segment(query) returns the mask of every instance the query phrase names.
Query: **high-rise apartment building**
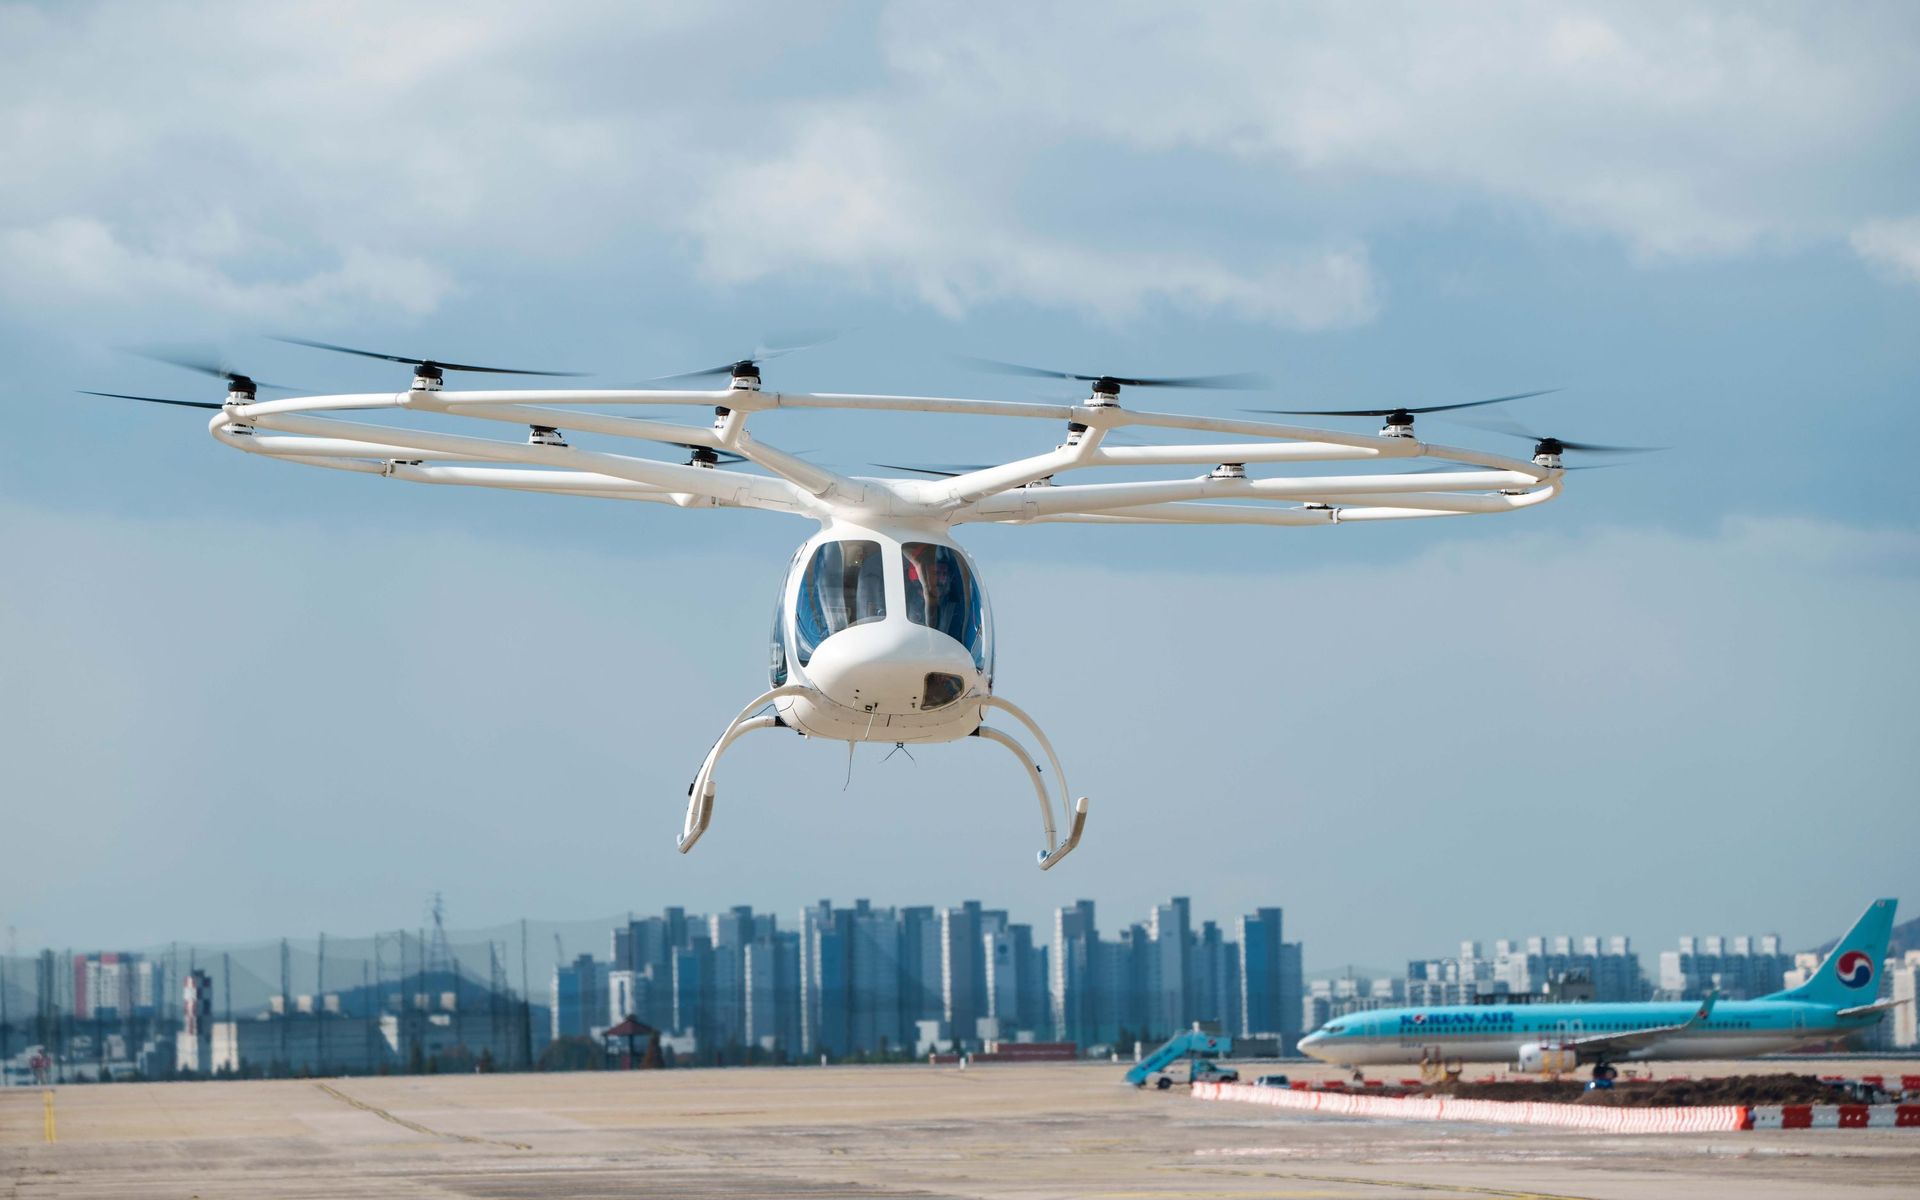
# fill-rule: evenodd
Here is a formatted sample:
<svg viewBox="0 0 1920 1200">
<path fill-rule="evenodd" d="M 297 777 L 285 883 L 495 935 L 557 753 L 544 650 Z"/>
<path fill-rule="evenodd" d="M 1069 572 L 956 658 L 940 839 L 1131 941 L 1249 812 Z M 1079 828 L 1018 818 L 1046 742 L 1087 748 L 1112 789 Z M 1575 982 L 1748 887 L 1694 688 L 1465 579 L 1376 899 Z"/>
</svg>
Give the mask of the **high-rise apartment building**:
<svg viewBox="0 0 1920 1200">
<path fill-rule="evenodd" d="M 1150 912 L 1146 943 L 1136 945 L 1136 952 L 1144 957 L 1143 992 L 1145 1000 L 1136 1032 L 1149 1039 L 1166 1037 L 1185 1027 L 1194 1009 L 1189 962 L 1192 953 L 1189 900 L 1184 897 L 1176 897 L 1166 904 L 1155 906 Z"/>
<path fill-rule="evenodd" d="M 1055 1039 L 1089 1046 L 1099 1039 L 1096 1021 L 1096 1000 L 1099 948 L 1094 901 L 1082 900 L 1073 905 L 1056 909 L 1050 960 L 1050 1003 Z"/>
<path fill-rule="evenodd" d="M 950 1036 L 957 1042 L 975 1046 L 978 1042 L 978 1020 L 986 1014 L 983 912 L 979 901 L 969 901 L 940 911 L 943 1016 Z"/>
<path fill-rule="evenodd" d="M 1681 936 L 1677 949 L 1660 954 L 1659 985 L 1662 994 L 1679 999 L 1700 999 L 1716 988 L 1723 999 L 1753 999 L 1780 990 L 1785 974 L 1794 968 L 1794 956 L 1782 950 L 1778 935 L 1724 937 L 1719 935 L 1701 937 Z"/>
<path fill-rule="evenodd" d="M 553 977 L 551 1019 L 551 1036 L 555 1039 L 572 1036 L 588 1036 L 594 1029 L 608 1025 L 605 1009 L 608 997 L 603 980 L 603 967 L 590 954 L 581 954 L 570 964 L 556 966 Z"/>
<path fill-rule="evenodd" d="M 1278 908 L 1261 908 L 1235 922 L 1236 943 L 1240 958 L 1239 982 L 1241 994 L 1239 1031 L 1244 1035 L 1278 1036 L 1289 1051 L 1301 1033 L 1303 980 L 1300 945 L 1283 941 L 1283 911 Z"/>
</svg>

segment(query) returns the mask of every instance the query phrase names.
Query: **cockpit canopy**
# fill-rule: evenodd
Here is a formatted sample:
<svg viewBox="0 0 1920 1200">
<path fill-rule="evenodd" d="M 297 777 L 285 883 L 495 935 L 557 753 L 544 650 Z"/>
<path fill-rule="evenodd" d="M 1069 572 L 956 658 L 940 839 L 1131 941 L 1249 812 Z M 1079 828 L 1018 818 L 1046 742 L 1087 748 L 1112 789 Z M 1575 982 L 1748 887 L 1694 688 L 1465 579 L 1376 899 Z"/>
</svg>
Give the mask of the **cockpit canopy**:
<svg viewBox="0 0 1920 1200">
<path fill-rule="evenodd" d="M 796 605 L 795 625 L 797 661 L 804 667 L 820 643 L 833 634 L 852 626 L 884 619 L 887 611 L 883 550 L 878 542 L 869 540 L 826 541 L 817 546 L 802 575 Z"/>
<path fill-rule="evenodd" d="M 938 543 L 908 542 L 902 546 L 906 615 L 909 621 L 943 632 L 967 648 L 979 670 L 987 674 L 989 649 L 984 598 L 965 557 L 956 548 Z"/>
<path fill-rule="evenodd" d="M 949 544 L 920 541 L 898 543 L 866 538 L 819 540 L 802 562 L 798 554 L 775 616 L 770 653 L 770 676 L 775 687 L 786 683 L 790 662 L 804 668 L 824 641 L 841 630 L 894 617 L 944 634 L 963 645 L 981 674 L 992 677 L 991 619 L 986 597 L 965 554 Z M 785 618 L 791 604 L 791 625 Z"/>
</svg>

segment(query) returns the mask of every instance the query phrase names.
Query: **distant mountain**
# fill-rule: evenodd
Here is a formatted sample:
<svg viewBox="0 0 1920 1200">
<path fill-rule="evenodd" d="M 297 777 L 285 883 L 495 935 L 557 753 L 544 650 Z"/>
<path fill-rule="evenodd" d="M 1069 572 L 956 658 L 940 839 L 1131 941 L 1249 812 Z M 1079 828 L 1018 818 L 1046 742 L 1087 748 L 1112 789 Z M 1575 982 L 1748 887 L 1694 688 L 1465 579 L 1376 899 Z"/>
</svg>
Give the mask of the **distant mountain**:
<svg viewBox="0 0 1920 1200">
<path fill-rule="evenodd" d="M 1898 959 L 1910 950 L 1920 949 L 1920 916 L 1895 925 L 1891 931 L 1888 956 Z M 1814 952 L 1823 956 L 1831 952 L 1838 941 L 1836 937 L 1820 945 Z"/>
</svg>

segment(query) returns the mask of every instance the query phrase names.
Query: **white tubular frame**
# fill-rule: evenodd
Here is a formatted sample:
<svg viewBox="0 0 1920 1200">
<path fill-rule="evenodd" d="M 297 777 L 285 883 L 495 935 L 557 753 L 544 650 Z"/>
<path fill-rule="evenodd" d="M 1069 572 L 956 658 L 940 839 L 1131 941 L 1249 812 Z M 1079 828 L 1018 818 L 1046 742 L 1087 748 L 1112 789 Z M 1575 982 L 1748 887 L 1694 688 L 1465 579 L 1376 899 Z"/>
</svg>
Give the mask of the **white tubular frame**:
<svg viewBox="0 0 1920 1200">
<path fill-rule="evenodd" d="M 237 449 L 297 463 L 416 482 L 647 501 L 690 507 L 734 507 L 789 512 L 819 520 L 863 514 L 941 522 L 1271 525 L 1298 526 L 1505 512 L 1550 500 L 1561 491 L 1563 471 L 1526 460 L 1399 437 L 1320 430 L 1268 422 L 1136 411 L 1105 402 L 1070 405 L 913 396 L 779 393 L 743 388 L 702 391 L 536 389 L 431 390 L 259 400 L 234 393 L 209 425 L 213 437 Z M 753 414 L 780 408 L 935 413 L 1048 421 L 1085 427 L 1054 450 L 935 481 L 842 475 L 757 440 L 746 427 Z M 757 471 L 685 465 L 650 457 L 349 420 L 344 414 L 381 411 L 470 419 L 654 443 L 679 443 L 742 455 Z M 1415 459 L 1462 464 L 1470 471 L 1254 476 L 1211 468 L 1342 462 L 1400 464 Z M 1054 485 L 1053 478 L 1078 469 L 1209 467 L 1209 474 L 1137 481 Z M 708 426 L 610 414 L 607 407 L 697 406 L 726 410 Z M 1196 444 L 1106 446 L 1109 432 L 1196 431 L 1223 439 Z"/>
</svg>

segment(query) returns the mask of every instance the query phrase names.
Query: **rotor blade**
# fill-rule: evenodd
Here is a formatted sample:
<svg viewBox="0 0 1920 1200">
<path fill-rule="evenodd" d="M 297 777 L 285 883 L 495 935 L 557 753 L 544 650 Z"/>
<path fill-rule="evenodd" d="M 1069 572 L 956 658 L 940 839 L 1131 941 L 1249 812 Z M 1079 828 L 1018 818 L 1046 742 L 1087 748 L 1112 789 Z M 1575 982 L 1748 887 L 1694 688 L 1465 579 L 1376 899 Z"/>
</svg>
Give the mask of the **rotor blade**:
<svg viewBox="0 0 1920 1200">
<path fill-rule="evenodd" d="M 768 338 L 755 347 L 750 360 L 760 362 L 829 344 L 843 335 L 841 330 L 816 330 L 792 331 L 783 336 Z"/>
<path fill-rule="evenodd" d="M 1608 445 L 1570 441 L 1563 439 L 1557 439 L 1565 449 L 1593 453 L 1650 453 L 1664 450 L 1668 447 L 1628 446 Z"/>
<path fill-rule="evenodd" d="M 941 464 L 937 466 L 918 466 L 898 464 L 872 463 L 877 467 L 937 477 L 954 477 L 976 471 L 988 469 L 988 464 Z"/>
<path fill-rule="evenodd" d="M 126 352 L 149 360 L 168 364 L 232 383 L 244 379 L 250 380 L 255 388 L 288 391 L 296 389 L 283 385 L 268 383 L 232 369 L 222 363 L 193 355 L 170 350 L 123 347 Z"/>
<path fill-rule="evenodd" d="M 1267 385 L 1270 381 L 1267 376 L 1256 372 L 1244 372 L 1199 376 L 1175 377 L 1110 377 L 1123 386 L 1221 390 L 1253 390 Z"/>
<path fill-rule="evenodd" d="M 690 443 L 669 442 L 664 444 L 675 446 L 693 452 L 706 451 L 712 453 L 721 463 L 734 463 L 747 461 L 745 456 L 727 450 Z"/>
<path fill-rule="evenodd" d="M 969 355 L 954 355 L 956 359 L 985 372 L 1019 376 L 1068 380 L 1093 381 L 1101 377 L 1021 365 Z"/>
<path fill-rule="evenodd" d="M 1521 439 L 1536 441 L 1540 440 L 1540 435 L 1534 433 L 1515 422 L 1502 416 L 1490 415 L 1474 419 L 1460 418 L 1451 420 L 1443 423 L 1483 430 Z"/>
<path fill-rule="evenodd" d="M 842 333 L 837 330 L 816 330 L 798 333 L 776 340 L 764 340 L 757 344 L 750 355 L 713 367 L 651 378 L 646 382 L 665 382 L 731 375 L 735 367 L 741 363 L 749 363 L 756 366 L 772 359 L 824 345 L 837 339 Z"/>
<path fill-rule="evenodd" d="M 730 376 L 737 362 L 751 360 L 736 360 L 714 367 L 675 374 L 648 378 L 647 382 L 669 382 L 719 376 Z"/>
<path fill-rule="evenodd" d="M 1076 373 L 1012 363 L 970 355 L 956 355 L 958 360 L 990 373 L 1091 382 L 1108 379 L 1122 386 L 1141 387 L 1168 387 L 1200 389 L 1246 390 L 1264 386 L 1269 380 L 1259 373 L 1245 373 L 1176 377 L 1133 377 Z"/>
<path fill-rule="evenodd" d="M 167 405 L 219 411 L 225 407 L 220 404 L 179 400 L 139 395 L 93 391 L 81 389 L 79 394 L 110 398 L 118 398 Z"/>
<path fill-rule="evenodd" d="M 1420 414 L 1469 408 L 1502 403 L 1554 393 L 1562 389 L 1557 388 L 1533 391 L 1467 402 L 1422 406 L 1404 406 L 1359 410 L 1294 410 L 1248 409 L 1244 411 L 1274 415 L 1346 416 L 1385 417 L 1397 412 Z"/>
<path fill-rule="evenodd" d="M 414 366 L 430 365 L 445 370 L 465 372 L 556 377 L 580 377 L 584 372 L 507 368 L 457 363 L 436 359 L 401 356 L 371 351 L 296 337 L 271 335 L 269 339 L 284 343 Z"/>
<path fill-rule="evenodd" d="M 1459 419 L 1452 423 L 1520 439 L 1538 442 L 1546 439 L 1547 435 L 1542 435 L 1503 418 L 1490 419 L 1482 418 L 1477 420 Z M 1620 446 L 1573 441 L 1561 438 L 1554 438 L 1564 449 L 1589 453 L 1649 453 L 1666 449 L 1666 447 L 1634 446 Z"/>
</svg>

